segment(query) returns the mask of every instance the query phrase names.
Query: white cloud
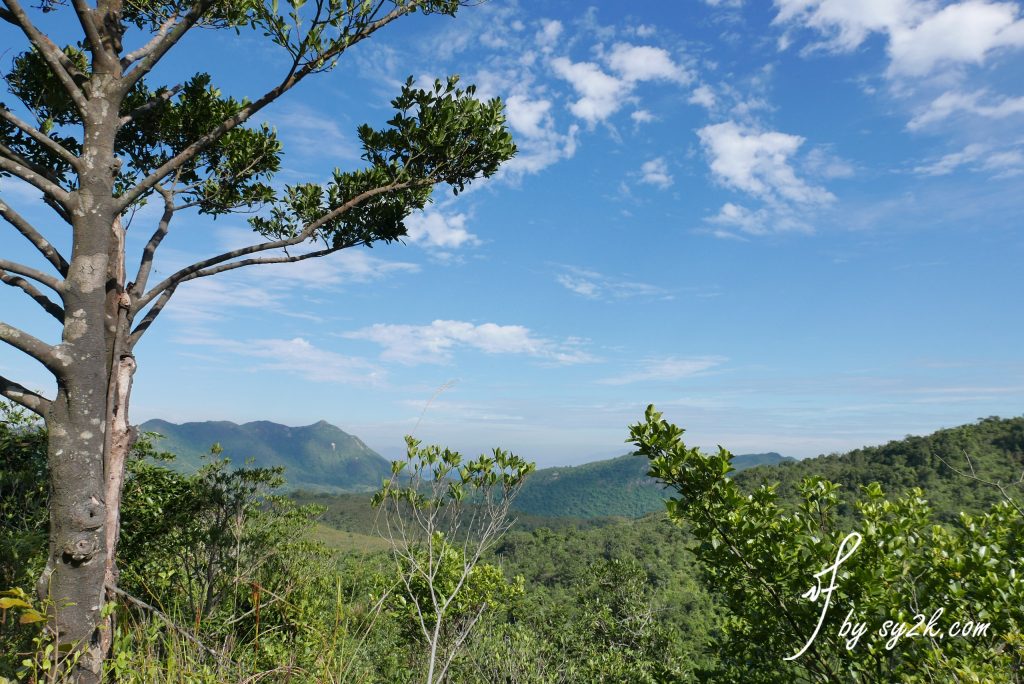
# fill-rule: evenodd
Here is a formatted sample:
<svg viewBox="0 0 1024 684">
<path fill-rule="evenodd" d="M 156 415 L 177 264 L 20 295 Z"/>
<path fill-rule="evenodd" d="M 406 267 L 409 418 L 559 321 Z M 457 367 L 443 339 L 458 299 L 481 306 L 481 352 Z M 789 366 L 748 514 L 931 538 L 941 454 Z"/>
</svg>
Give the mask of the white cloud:
<svg viewBox="0 0 1024 684">
<path fill-rule="evenodd" d="M 385 379 L 385 370 L 363 359 L 346 356 L 320 348 L 301 337 L 289 339 L 252 339 L 241 341 L 204 336 L 181 339 L 180 343 L 213 347 L 229 352 L 234 356 L 250 358 L 260 360 L 249 370 L 256 371 L 280 371 L 297 375 L 308 381 L 327 383 L 375 385 L 380 384 Z"/>
<path fill-rule="evenodd" d="M 823 204 L 835 200 L 834 196 L 823 188 L 810 185 L 796 176 L 790 161 L 804 141 L 803 137 L 776 132 L 762 132 L 741 127 L 734 122 L 730 121 L 701 128 L 697 132 L 711 160 L 711 170 L 717 178 L 727 185 L 766 200 L 781 199 L 804 204 Z"/>
<path fill-rule="evenodd" d="M 561 21 L 555 20 L 541 19 L 541 29 L 536 33 L 536 41 L 546 52 L 553 48 L 564 30 Z"/>
<path fill-rule="evenodd" d="M 654 358 L 643 361 L 636 370 L 618 376 L 597 380 L 599 384 L 616 386 L 648 381 L 674 381 L 701 374 L 723 364 L 728 359 L 718 356 L 709 356 L 685 358 L 671 356 L 663 358 Z"/>
<path fill-rule="evenodd" d="M 668 171 L 668 167 L 666 161 L 661 156 L 641 164 L 641 181 L 665 190 L 673 184 L 673 178 Z"/>
<path fill-rule="evenodd" d="M 816 147 L 808 152 L 803 162 L 803 169 L 811 175 L 827 179 L 846 178 L 853 176 L 855 172 L 854 167 L 848 162 L 836 156 L 823 147 Z"/>
<path fill-rule="evenodd" d="M 292 102 L 272 115 L 271 121 L 278 129 L 285 144 L 285 152 L 318 159 L 343 160 L 354 160 L 359 159 L 361 152 L 355 140 L 345 133 L 331 116 L 319 112 L 308 106 Z"/>
<path fill-rule="evenodd" d="M 987 147 L 981 144 L 972 144 L 957 152 L 948 154 L 929 164 L 915 167 L 914 171 L 919 174 L 933 176 L 946 175 L 955 171 L 958 167 L 976 160 L 986 151 Z"/>
<path fill-rule="evenodd" d="M 505 100 L 507 121 L 514 132 L 518 149 L 517 155 L 501 166 L 501 177 L 516 179 L 525 174 L 536 173 L 561 160 L 571 158 L 576 152 L 578 125 L 572 124 L 563 132 L 559 131 L 551 111 L 552 104 L 543 87 L 535 85 L 532 62 L 526 64 L 514 60 L 495 65 L 474 75 L 473 80 L 478 84 L 478 94 L 484 98 L 500 96 Z"/>
<path fill-rule="evenodd" d="M 639 109 L 631 113 L 631 119 L 637 124 L 649 123 L 655 120 L 655 116 L 648 111 L 643 109 Z"/>
<path fill-rule="evenodd" d="M 453 350 L 460 347 L 473 349 L 490 354 L 520 354 L 561 364 L 570 364 L 594 361 L 592 356 L 578 349 L 578 339 L 559 343 L 537 337 L 525 326 L 486 323 L 477 325 L 468 322 L 449 320 L 436 320 L 428 325 L 378 324 L 342 335 L 347 338 L 367 340 L 384 347 L 380 358 L 408 365 L 449 362 L 453 355 Z"/>
<path fill-rule="evenodd" d="M 287 264 L 273 264 L 243 269 L 235 272 L 238 276 L 250 277 L 262 287 L 274 286 L 272 278 L 302 283 L 308 288 L 332 287 L 346 283 L 365 283 L 402 273 L 417 273 L 420 267 L 414 263 L 387 260 L 372 255 L 368 248 L 352 247 L 328 256 L 308 259 L 300 262 Z M 253 231 L 243 228 L 222 228 L 217 231 L 217 237 L 222 249 L 232 250 L 251 245 L 262 240 Z M 290 250 L 291 255 L 295 255 L 320 249 L 322 245 L 304 244 Z M 278 256 L 284 253 L 278 252 L 266 252 L 266 256 Z"/>
<path fill-rule="evenodd" d="M 551 102 L 545 99 L 531 100 L 528 96 L 521 94 L 513 94 L 505 100 L 506 116 L 509 124 L 515 132 L 528 137 L 541 137 L 544 133 L 545 125 L 550 119 Z"/>
<path fill-rule="evenodd" d="M 606 58 L 607 65 L 628 82 L 634 82 L 656 80 L 665 80 L 681 83 L 686 83 L 692 80 L 692 74 L 674 62 L 668 52 L 664 49 L 650 46 L 636 46 L 624 43 L 616 43 Z"/>
<path fill-rule="evenodd" d="M 432 210 L 415 214 L 406 219 L 406 223 L 409 242 L 425 246 L 451 249 L 460 247 L 466 244 L 473 245 L 479 244 L 479 239 L 474 235 L 468 232 L 465 227 L 467 216 L 462 213 L 447 215 L 438 210 Z"/>
<path fill-rule="evenodd" d="M 730 203 L 726 203 L 721 208 L 718 214 L 706 220 L 712 223 L 738 229 L 745 233 L 753 235 L 761 235 L 770 232 L 767 226 L 769 218 L 767 211 L 763 209 L 754 211 L 743 206 Z M 720 234 L 716 237 L 727 237 L 733 234 Z"/>
<path fill-rule="evenodd" d="M 166 311 L 167 316 L 173 319 L 193 323 L 223 320 L 226 312 L 250 309 L 281 312 L 283 295 L 267 288 L 238 282 L 238 278 L 211 277 L 198 279 L 185 283 L 178 288 Z"/>
<path fill-rule="evenodd" d="M 960 111 L 992 119 L 1000 119 L 1024 113 L 1024 97 L 999 97 L 989 98 L 989 104 L 981 101 L 989 96 L 988 90 L 982 89 L 972 92 L 947 91 L 934 100 L 908 123 L 907 128 L 911 130 L 917 130 L 926 126 L 946 119 Z"/>
<path fill-rule="evenodd" d="M 595 271 L 571 266 L 563 266 L 563 272 L 556 276 L 556 282 L 572 292 L 589 299 L 610 301 L 628 299 L 638 297 L 672 299 L 672 295 L 662 288 L 655 285 L 626 278 L 611 277 Z"/>
<path fill-rule="evenodd" d="M 701 106 L 709 110 L 714 108 L 716 104 L 716 98 L 714 92 L 709 86 L 703 84 L 693 90 L 688 100 L 689 103 Z"/>
<path fill-rule="evenodd" d="M 989 145 L 978 143 L 973 143 L 966 146 L 960 151 L 947 154 L 932 162 L 915 167 L 913 171 L 919 174 L 929 176 L 936 176 L 947 175 L 964 166 L 973 166 L 975 170 L 994 172 L 998 176 L 1014 176 L 1024 172 L 1024 153 L 1018 148 L 1000 149 L 994 149 Z"/>
<path fill-rule="evenodd" d="M 569 106 L 572 113 L 592 126 L 607 119 L 618 111 L 630 98 L 637 85 L 642 82 L 662 80 L 684 84 L 692 80 L 692 75 L 684 68 L 674 62 L 666 50 L 650 46 L 638 46 L 618 42 L 604 58 L 608 67 L 615 75 L 605 72 L 599 64 L 591 62 L 573 62 L 565 57 L 559 57 L 551 60 L 550 64 L 556 75 L 569 82 L 580 97 Z"/>
<path fill-rule="evenodd" d="M 944 63 L 964 63 L 983 64 L 990 53 L 998 48 L 1024 46 L 1024 21 L 1017 19 L 1018 7 L 1012 3 L 991 3 L 973 0 L 946 6 L 912 27 L 899 26 L 891 30 L 889 51 L 891 59 L 890 74 L 905 76 L 923 76 L 932 72 L 937 65 Z"/>
<path fill-rule="evenodd" d="M 568 58 L 560 57 L 552 60 L 551 64 L 556 74 L 569 82 L 581 97 L 570 106 L 570 111 L 576 116 L 592 124 L 605 120 L 620 109 L 632 88 L 628 82 L 605 73 L 598 65 L 590 62 L 573 63 Z"/>
<path fill-rule="evenodd" d="M 1024 22 L 1018 18 L 1019 8 L 1015 3 L 967 0 L 942 6 L 925 0 L 774 0 L 779 12 L 774 23 L 806 26 L 826 36 L 825 42 L 809 46 L 846 52 L 856 49 L 874 32 L 886 35 L 890 62 L 887 73 L 891 77 L 919 77 L 929 75 L 943 65 L 982 64 L 998 49 L 1024 47 Z"/>
</svg>

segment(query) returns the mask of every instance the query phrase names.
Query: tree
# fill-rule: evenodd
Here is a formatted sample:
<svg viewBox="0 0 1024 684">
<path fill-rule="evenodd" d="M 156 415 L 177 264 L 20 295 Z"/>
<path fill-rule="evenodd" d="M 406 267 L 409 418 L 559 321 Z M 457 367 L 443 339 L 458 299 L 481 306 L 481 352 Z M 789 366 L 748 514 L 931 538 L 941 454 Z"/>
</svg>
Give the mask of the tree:
<svg viewBox="0 0 1024 684">
<path fill-rule="evenodd" d="M 676 492 L 666 503 L 669 518 L 688 525 L 698 544 L 695 550 L 708 584 L 720 594 L 729 614 L 709 679 L 722 682 L 943 681 L 976 682 L 988 681 L 1021 682 L 1024 669 L 1024 642 L 1020 637 L 1024 619 L 1024 515 L 1009 496 L 981 515 L 961 514 L 956 524 L 940 526 L 918 487 L 895 499 L 887 500 L 877 482 L 863 487 L 863 499 L 856 501 L 856 528 L 851 531 L 837 511 L 840 486 L 817 477 L 806 478 L 799 486 L 799 499 L 793 507 L 781 506 L 774 485 L 764 485 L 747 495 L 730 478 L 732 454 L 721 448 L 709 455 L 682 443 L 682 430 L 666 421 L 650 406 L 643 421 L 631 427 L 631 440 L 650 463 L 650 474 Z"/>
<path fill-rule="evenodd" d="M 522 578 L 508 585 L 500 568 L 481 560 L 514 522 L 509 511 L 527 476 L 535 470 L 535 465 L 500 449 L 464 463 L 461 454 L 435 446 L 421 447 L 418 441 L 408 436 L 406 460 L 392 462 L 392 473 L 371 501 L 383 513 L 382 533 L 390 543 L 398 577 L 398 589 L 388 597 L 390 609 L 404 615 L 410 636 L 420 636 L 426 649 L 426 683 L 444 682 L 451 664 L 484 612 L 522 593 Z"/>
<path fill-rule="evenodd" d="M 286 0 L 171 0 L 124 3 L 120 0 L 72 0 L 69 9 L 56 0 L 42 0 L 39 12 L 73 12 L 79 41 L 62 46 L 38 28 L 38 13 L 16 0 L 3 0 L 0 19 L 20 31 L 25 51 L 15 56 L 6 80 L 11 100 L 0 105 L 0 176 L 12 176 L 39 191 L 61 229 L 48 235 L 5 195 L 0 195 L 0 218 L 38 251 L 39 268 L 0 257 L 0 282 L 27 295 L 58 323 L 59 342 L 47 342 L 5 321 L 0 322 L 0 340 L 42 364 L 56 379 L 56 395 L 47 398 L 10 378 L 0 377 L 0 394 L 41 415 L 46 421 L 51 494 L 49 558 L 37 589 L 56 606 L 49 623 L 73 656 L 76 681 L 97 681 L 112 630 L 99 628 L 108 585 L 117 585 L 115 558 L 125 457 L 134 438 L 128 416 L 135 348 L 181 286 L 192 280 L 258 264 L 294 262 L 326 256 L 350 247 L 399 240 L 405 233 L 404 218 L 425 205 L 435 184 L 449 184 L 457 193 L 474 179 L 490 176 L 515 152 L 499 101 L 478 102 L 471 87 L 459 90 L 456 78 L 419 90 L 409 80 L 393 103 L 397 111 L 385 128 L 359 127 L 365 168 L 336 172 L 326 183 L 303 183 L 279 189 L 270 183 L 279 165 L 281 145 L 272 127 L 251 124 L 261 111 L 308 78 L 331 69 L 347 50 L 401 17 L 415 12 L 455 16 L 462 0 Z M 152 83 L 152 72 L 191 30 L 254 30 L 285 52 L 287 64 L 274 86 L 251 100 L 224 96 L 203 72 L 170 86 Z M 236 211 L 252 212 L 253 244 L 192 263 L 154 284 L 151 280 L 155 254 L 181 211 L 213 216 Z M 144 202 L 156 202 L 162 212 L 131 274 L 124 251 L 129 214 Z M 57 248 L 69 241 L 70 254 Z"/>
</svg>

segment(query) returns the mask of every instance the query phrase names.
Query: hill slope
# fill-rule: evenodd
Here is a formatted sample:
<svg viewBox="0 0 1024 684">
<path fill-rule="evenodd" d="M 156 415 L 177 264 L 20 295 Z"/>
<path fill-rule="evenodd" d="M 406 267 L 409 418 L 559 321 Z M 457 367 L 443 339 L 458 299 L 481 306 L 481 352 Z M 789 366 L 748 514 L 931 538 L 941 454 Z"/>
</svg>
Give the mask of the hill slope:
<svg viewBox="0 0 1024 684">
<path fill-rule="evenodd" d="M 1023 492 L 1019 485 L 1024 469 L 1024 417 L 1006 419 L 990 417 L 971 424 L 941 430 L 926 436 L 911 436 L 879 446 L 860 448 L 844 454 L 833 454 L 781 464 L 776 468 L 751 470 L 735 475 L 735 481 L 748 492 L 761 484 L 780 483 L 777 491 L 781 500 L 795 502 L 797 486 L 804 477 L 817 476 L 843 485 L 843 498 L 847 503 L 842 507 L 847 512 L 853 511 L 849 502 L 859 497 L 860 486 L 879 481 L 886 494 L 895 494 L 916 486 L 921 488 L 940 519 L 952 520 L 962 511 L 979 513 L 1001 498 L 997 488 L 974 481 L 957 472 L 968 473 L 973 469 L 977 477 L 1008 485 L 1008 492 L 1022 499 Z"/>
<path fill-rule="evenodd" d="M 585 518 L 609 516 L 636 517 L 664 509 L 664 494 L 661 486 L 647 476 L 648 465 L 646 460 L 632 455 L 626 455 L 614 459 L 599 461 L 571 467 L 542 468 L 529 477 L 514 505 L 521 512 L 539 516 L 567 516 Z M 738 471 L 760 465 L 771 465 L 794 460 L 771 453 L 738 455 L 733 461 Z"/>
<path fill-rule="evenodd" d="M 257 421 L 240 425 L 225 421 L 192 422 L 178 425 L 161 420 L 150 420 L 139 427 L 143 431 L 159 433 L 164 438 L 154 440 L 158 450 L 177 455 L 172 467 L 189 472 L 198 469 L 213 443 L 220 443 L 224 454 L 238 465 L 251 458 L 258 467 L 284 466 L 288 489 L 300 488 L 317 491 L 365 491 L 379 487 L 382 477 L 390 473 L 390 463 L 355 437 L 324 421 L 309 426 L 291 427 L 267 421 Z"/>
</svg>

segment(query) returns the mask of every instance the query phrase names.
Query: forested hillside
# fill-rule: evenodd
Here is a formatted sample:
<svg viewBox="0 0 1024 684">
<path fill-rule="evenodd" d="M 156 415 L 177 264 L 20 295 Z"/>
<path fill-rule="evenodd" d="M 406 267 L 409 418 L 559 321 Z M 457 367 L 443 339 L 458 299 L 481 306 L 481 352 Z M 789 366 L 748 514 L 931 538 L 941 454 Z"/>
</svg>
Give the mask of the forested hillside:
<svg viewBox="0 0 1024 684">
<path fill-rule="evenodd" d="M 648 466 L 643 460 L 628 454 L 614 459 L 598 461 L 577 466 L 540 469 L 531 476 L 515 503 L 515 508 L 522 512 L 538 516 L 591 518 L 607 516 L 636 517 L 664 509 L 665 488 L 647 475 Z M 771 465 L 793 460 L 772 452 L 736 455 L 732 463 L 738 471 L 761 465 Z"/>
<path fill-rule="evenodd" d="M 978 513 L 1000 499 L 1000 492 L 992 486 L 966 476 L 972 473 L 979 479 L 1011 485 L 1020 480 L 1024 466 L 1024 417 L 1006 419 L 990 417 L 974 423 L 941 430 L 927 436 L 911 436 L 879 446 L 864 447 L 845 453 L 783 463 L 774 468 L 756 469 L 735 474 L 735 481 L 749 492 L 761 484 L 778 483 L 780 498 L 793 504 L 797 499 L 797 485 L 806 477 L 817 476 L 842 485 L 840 510 L 846 515 L 852 511 L 852 501 L 860 497 L 860 487 L 877 481 L 886 492 L 897 493 L 920 486 L 942 520 L 952 520 L 962 511 Z"/>
<path fill-rule="evenodd" d="M 379 486 L 381 478 L 389 472 L 389 463 L 359 439 L 324 421 L 307 426 L 291 427 L 267 421 L 256 421 L 239 425 L 228 421 L 191 422 L 178 425 L 161 420 L 152 420 L 140 425 L 140 431 L 160 434 L 152 439 L 156 448 L 176 455 L 171 467 L 186 473 L 196 472 L 203 463 L 213 444 L 219 444 L 237 467 L 250 458 L 255 467 L 286 467 L 288 487 L 322 491 L 369 491 Z"/>
</svg>

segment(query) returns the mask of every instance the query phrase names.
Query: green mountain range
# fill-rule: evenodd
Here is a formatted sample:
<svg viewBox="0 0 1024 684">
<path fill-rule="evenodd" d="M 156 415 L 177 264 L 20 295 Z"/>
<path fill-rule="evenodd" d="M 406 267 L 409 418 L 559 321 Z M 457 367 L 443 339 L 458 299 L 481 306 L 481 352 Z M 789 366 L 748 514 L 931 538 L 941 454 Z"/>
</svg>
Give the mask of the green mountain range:
<svg viewBox="0 0 1024 684">
<path fill-rule="evenodd" d="M 598 461 L 576 466 L 539 469 L 528 478 L 513 506 L 521 512 L 537 516 L 591 518 L 609 516 L 638 517 L 648 513 L 663 510 L 665 496 L 662 486 L 647 476 L 648 464 L 646 460 L 632 455 L 625 455 L 614 459 Z M 795 460 L 773 452 L 766 453 L 737 455 L 732 463 L 737 470 L 763 465 L 774 465 Z"/>
<path fill-rule="evenodd" d="M 257 467 L 284 466 L 287 488 L 314 491 L 353 492 L 373 490 L 380 486 L 381 478 L 390 473 L 390 463 L 357 438 L 324 421 L 307 426 L 291 427 L 267 421 L 250 422 L 241 425 L 225 421 L 189 422 L 180 425 L 161 420 L 151 420 L 139 426 L 141 431 L 159 433 L 163 437 L 154 439 L 156 450 L 176 454 L 171 466 L 186 473 L 200 468 L 213 443 L 219 443 L 223 449 L 223 455 L 239 466 L 250 458 Z"/>
</svg>

